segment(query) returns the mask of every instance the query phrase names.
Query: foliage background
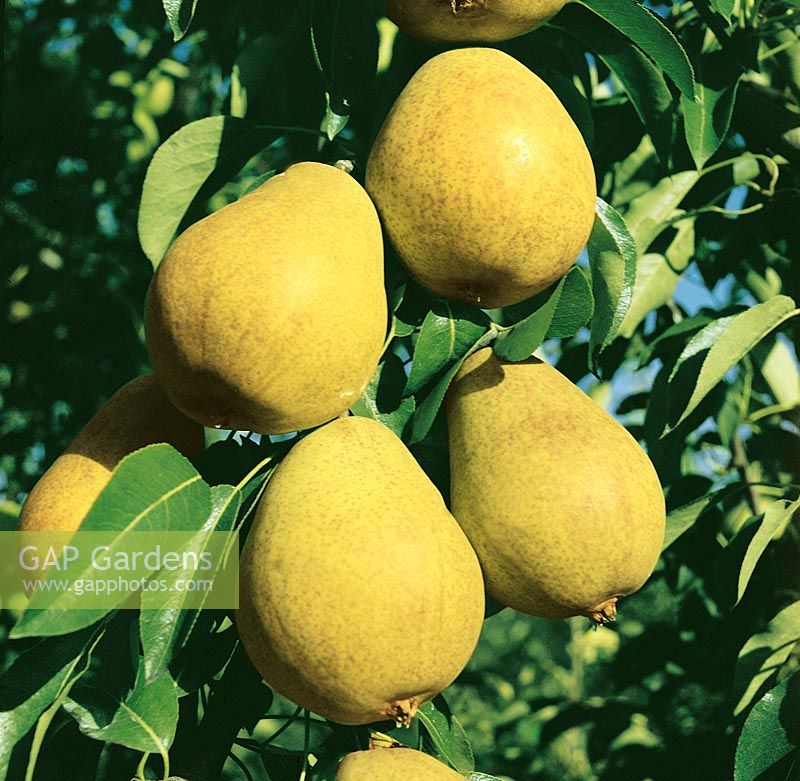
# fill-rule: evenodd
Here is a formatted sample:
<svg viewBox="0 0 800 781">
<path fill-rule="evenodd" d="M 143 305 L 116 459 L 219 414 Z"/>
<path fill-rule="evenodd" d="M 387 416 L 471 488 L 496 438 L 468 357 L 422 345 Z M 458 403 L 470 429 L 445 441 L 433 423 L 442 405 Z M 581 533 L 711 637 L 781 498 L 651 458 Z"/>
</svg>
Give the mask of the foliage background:
<svg viewBox="0 0 800 781">
<path fill-rule="evenodd" d="M 636 288 L 613 276 L 591 280 L 595 315 L 586 329 L 588 285 L 574 277 L 542 333 L 544 354 L 645 441 L 667 491 L 674 539 L 645 590 L 625 602 L 616 627 L 592 631 L 583 619 L 552 623 L 503 611 L 487 620 L 480 648 L 447 698 L 471 742 L 478 771 L 510 779 L 730 779 L 744 719 L 765 691 L 780 682 L 796 687 L 800 633 L 800 543 L 792 506 L 773 503 L 797 499 L 799 386 L 795 326 L 778 295 L 797 298 L 800 59 L 794 2 L 698 2 L 654 6 L 692 61 L 699 99 L 692 102 L 679 88 L 689 72 L 671 43 L 653 37 L 634 46 L 608 22 L 581 6 L 570 6 L 548 26 L 502 47 L 539 73 L 561 97 L 590 145 L 603 198 L 624 215 L 635 241 Z M 417 66 L 441 49 L 394 35 L 377 2 L 284 3 L 200 1 L 186 36 L 175 42 L 160 3 L 11 0 L 5 6 L 2 205 L 3 285 L 0 307 L 0 488 L 3 514 L 10 525 L 26 492 L 106 397 L 147 367 L 141 308 L 153 266 L 141 247 L 136 220 L 147 166 L 159 144 L 193 121 L 226 113 L 263 129 L 254 146 L 234 154 L 189 203 L 177 204 L 168 218 L 184 225 L 238 196 L 266 173 L 297 159 L 355 159 L 358 178 L 379 121 Z M 388 286 L 396 310 L 394 347 L 361 410 L 403 432 L 433 479 L 446 490 L 439 421 L 422 433 L 420 412 L 455 355 L 438 355 L 430 339 L 438 316 L 466 331 L 478 314 L 448 309 L 408 283 L 390 256 Z M 93 730 L 74 705 L 56 715 L 39 757 L 36 778 L 95 778 L 123 778 L 135 773 L 142 747 L 120 747 L 117 734 Z M 217 691 L 227 730 L 267 714 L 292 715 L 292 706 L 261 691 L 248 708 L 211 679 L 224 665 L 204 671 L 180 701 L 181 723 L 172 752 L 202 744 L 197 718 Z M 254 734 L 261 742 L 283 723 L 289 725 L 279 738 L 258 746 L 241 733 L 236 751 L 255 777 L 297 778 L 305 736 L 303 718 L 261 720 Z M 737 314 L 760 303 L 763 320 L 728 337 L 716 381 L 684 421 L 676 425 L 712 348 Z M 7 638 L 20 606 L 4 605 L 0 635 L 0 667 L 12 670 L 35 640 Z M 463 764 L 468 753 L 452 721 L 432 748 Z M 790 778 L 797 754 L 791 750 L 761 777 L 737 763 L 737 778 Z M 107 624 L 103 641 L 111 650 L 137 629 L 128 615 Z M 633 302 L 625 318 L 603 328 L 602 306 L 613 312 L 626 288 Z M 210 482 L 236 482 L 246 469 L 231 477 L 210 457 L 199 469 Z M 424 375 L 410 403 L 403 366 L 413 355 Z M 492 315 L 498 323 L 514 324 L 548 298 Z M 238 449 L 236 464 L 256 461 L 255 445 L 236 439 L 225 446 Z M 16 772 L 34 737 L 27 729 L 8 773 Z M 124 668 L 121 701 L 142 692 Z M 314 742 L 344 738 L 306 722 Z M 138 711 L 155 719 L 174 692 Z M 197 654 L 214 657 L 207 638 L 195 638 Z M 58 635 L 47 651 L 71 658 Z M 747 555 L 756 566 L 739 594 Z M 0 712 L 13 714 L 14 700 L 0 695 Z M 588 3 L 614 21 L 611 3 Z M 246 777 L 230 760 L 224 778 Z M 595 541 L 586 541 L 588 557 L 602 554 Z M 166 225 L 148 246 L 171 236 Z M 154 779 L 161 765 L 151 760 L 147 777 Z M 243 662 L 241 680 L 253 687 Z M 318 128 L 334 138 L 321 144 Z M 676 427 L 660 439 L 665 422 Z"/>
</svg>

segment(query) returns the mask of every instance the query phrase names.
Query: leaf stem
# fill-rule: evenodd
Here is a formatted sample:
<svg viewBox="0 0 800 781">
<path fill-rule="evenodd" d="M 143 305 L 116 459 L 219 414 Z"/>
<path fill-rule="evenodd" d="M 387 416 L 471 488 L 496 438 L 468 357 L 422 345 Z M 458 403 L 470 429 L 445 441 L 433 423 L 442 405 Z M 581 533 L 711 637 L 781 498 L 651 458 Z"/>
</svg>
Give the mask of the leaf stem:
<svg viewBox="0 0 800 781">
<path fill-rule="evenodd" d="M 300 781 L 305 781 L 308 768 L 309 749 L 310 741 L 310 715 L 311 717 L 310 711 L 306 709 L 304 717 L 304 728 L 303 765 L 299 780 Z"/>
<path fill-rule="evenodd" d="M 291 726 L 295 722 L 302 712 L 302 707 L 298 707 L 291 716 L 289 716 L 284 724 L 274 733 L 263 741 L 260 745 L 261 749 L 273 742 Z"/>
</svg>

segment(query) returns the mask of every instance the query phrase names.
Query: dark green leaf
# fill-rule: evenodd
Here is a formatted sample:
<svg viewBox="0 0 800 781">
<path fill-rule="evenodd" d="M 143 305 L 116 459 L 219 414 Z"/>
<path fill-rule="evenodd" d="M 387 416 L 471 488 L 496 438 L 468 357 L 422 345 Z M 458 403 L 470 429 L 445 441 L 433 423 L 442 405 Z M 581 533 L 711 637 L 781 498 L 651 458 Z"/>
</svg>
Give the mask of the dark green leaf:
<svg viewBox="0 0 800 781">
<path fill-rule="evenodd" d="M 758 562 L 772 540 L 786 525 L 800 506 L 800 499 L 793 502 L 778 500 L 771 503 L 762 515 L 754 517 L 742 527 L 724 550 L 718 561 L 717 581 L 722 592 L 722 601 L 727 607 L 732 608 L 739 603 L 743 596 Z"/>
<path fill-rule="evenodd" d="M 711 323 L 691 339 L 680 356 L 670 376 L 670 386 L 680 383 L 682 387 L 689 381 L 685 373 L 679 373 L 682 366 L 707 350 L 702 362 L 695 360 L 691 366 L 699 371 L 691 380 L 692 393 L 681 409 L 673 409 L 673 427 L 685 420 L 714 386 L 765 336 L 797 313 L 793 299 L 786 296 L 776 296 L 766 302 L 759 304 L 736 316 L 721 318 Z"/>
<path fill-rule="evenodd" d="M 577 334 L 590 320 L 594 310 L 594 301 L 589 280 L 590 271 L 576 267 L 567 274 L 562 292 L 545 338 L 569 338 Z"/>
<path fill-rule="evenodd" d="M 445 395 L 449 386 L 465 359 L 461 358 L 454 364 L 434 386 L 425 398 L 418 406 L 412 418 L 412 428 L 410 443 L 415 444 L 421 442 L 429 431 L 444 400 Z"/>
<path fill-rule="evenodd" d="M 734 676 L 733 693 L 735 702 L 734 715 L 742 714 L 755 699 L 761 696 L 779 671 L 781 667 L 789 658 L 800 639 L 800 600 L 781 610 L 769 623 L 763 631 L 751 637 L 744 645 L 739 653 Z"/>
<path fill-rule="evenodd" d="M 694 82 L 692 68 L 685 51 L 672 33 L 668 30 L 657 16 L 634 0 L 579 0 L 635 43 L 663 69 L 684 95 L 691 98 L 694 94 Z"/>
<path fill-rule="evenodd" d="M 377 71 L 379 38 L 375 17 L 361 0 L 315 0 L 312 21 L 312 37 L 318 62 L 325 81 L 328 100 L 323 129 L 331 140 L 346 126 L 353 104 L 364 94 Z"/>
<path fill-rule="evenodd" d="M 426 731 L 437 754 L 457 771 L 463 773 L 467 773 L 474 770 L 474 756 L 468 739 L 462 726 L 452 714 L 443 696 L 439 695 L 435 699 L 424 704 L 420 709 L 417 716 Z"/>
<path fill-rule="evenodd" d="M 615 338 L 631 303 L 636 271 L 636 247 L 625 222 L 616 210 L 598 197 L 596 219 L 587 247 L 592 275 L 592 283 L 595 306 L 591 324 L 590 345 L 590 358 L 595 365 L 599 355 Z"/>
<path fill-rule="evenodd" d="M 54 702 L 62 689 L 75 672 L 81 659 L 95 638 L 98 629 L 90 628 L 71 634 L 42 640 L 17 657 L 11 665 L 0 677 L 0 772 L 4 777 L 13 748 L 32 728 L 41 714 Z"/>
<path fill-rule="evenodd" d="M 791 503 L 782 499 L 771 504 L 764 513 L 763 519 L 760 523 L 748 546 L 739 572 L 736 602 L 740 601 L 743 595 L 758 561 L 768 545 L 778 532 L 791 518 L 800 506 L 800 500 Z"/>
<path fill-rule="evenodd" d="M 735 0 L 711 0 L 711 4 L 714 9 L 725 18 L 729 22 L 735 6 Z"/>
<path fill-rule="evenodd" d="M 714 51 L 700 56 L 696 64 L 696 95 L 694 99 L 684 96 L 680 97 L 684 115 L 684 126 L 686 139 L 696 166 L 701 169 L 718 149 L 727 134 L 730 125 L 737 88 L 741 74 L 741 67 L 731 61 L 723 51 Z"/>
<path fill-rule="evenodd" d="M 198 0 L 161 0 L 175 41 L 179 40 L 186 32 L 191 22 L 195 12 Z"/>
<path fill-rule="evenodd" d="M 405 428 L 415 409 L 415 398 L 403 398 L 403 390 L 406 379 L 403 363 L 395 353 L 387 353 L 383 361 L 379 366 L 361 396 L 350 409 L 356 415 L 372 418 L 382 423 L 399 436 L 403 435 Z"/>
<path fill-rule="evenodd" d="M 424 320 L 416 343 L 412 360 L 412 366 L 406 386 L 406 394 L 415 394 L 449 363 L 463 356 L 486 330 L 489 324 L 489 319 L 483 312 L 467 305 L 456 302 L 437 301 Z"/>
<path fill-rule="evenodd" d="M 425 439 L 433 424 L 437 414 L 444 400 L 447 389 L 463 363 L 469 355 L 492 342 L 496 336 L 496 330 L 491 330 L 483 336 L 458 360 L 453 364 L 418 405 L 412 419 L 412 429 L 410 439 L 410 444 L 416 444 Z"/>
<path fill-rule="evenodd" d="M 620 33 L 597 17 L 578 5 L 568 5 L 558 17 L 559 29 L 576 39 L 587 49 L 599 57 L 616 75 L 650 136 L 659 158 L 666 162 L 670 157 L 674 125 L 673 99 L 662 74 L 640 50 L 630 45 Z"/>
<path fill-rule="evenodd" d="M 800 683 L 800 673 L 795 673 L 763 696 L 750 713 L 743 728 L 736 750 L 734 780 L 739 781 L 768 781 L 780 779 L 792 781 L 792 770 L 800 760 Z"/>
<path fill-rule="evenodd" d="M 77 721 L 82 732 L 98 740 L 110 741 L 139 751 L 164 753 L 171 744 L 174 737 L 178 718 L 178 702 L 175 682 L 166 674 L 148 684 L 145 679 L 144 665 L 142 660 L 134 688 L 123 702 L 109 692 L 95 687 L 75 687 L 64 707 Z"/>
<path fill-rule="evenodd" d="M 667 516 L 665 538 L 661 550 L 665 550 L 670 546 L 682 535 L 691 528 L 700 516 L 713 502 L 716 497 L 713 493 L 681 506 L 669 512 Z"/>
<path fill-rule="evenodd" d="M 197 621 L 200 608 L 184 609 L 184 603 L 197 598 L 187 590 L 172 588 L 168 600 L 162 595 L 147 591 L 142 592 L 142 606 L 140 614 L 140 635 L 144 653 L 146 681 L 151 682 L 163 674 L 174 657 L 184 646 Z M 233 486 L 217 485 L 211 490 L 211 510 L 204 528 L 222 531 L 232 529 L 241 505 L 241 495 Z M 179 580 L 188 583 L 200 578 L 212 580 L 223 564 L 218 559 L 215 570 L 201 572 L 187 567 L 159 573 L 159 578 L 169 584 Z M 236 535 L 230 535 L 230 542 L 225 544 L 228 549 L 239 543 Z M 204 535 L 198 538 L 208 544 L 210 537 Z M 201 546 L 194 548 L 200 554 Z"/>
<path fill-rule="evenodd" d="M 531 356 L 544 340 L 550 328 L 564 288 L 566 278 L 562 278 L 555 288 L 546 302 L 532 314 L 508 330 L 500 333 L 493 347 L 495 353 L 501 358 L 511 361 L 522 361 Z M 580 270 L 574 269 L 573 273 L 581 274 Z"/>
</svg>

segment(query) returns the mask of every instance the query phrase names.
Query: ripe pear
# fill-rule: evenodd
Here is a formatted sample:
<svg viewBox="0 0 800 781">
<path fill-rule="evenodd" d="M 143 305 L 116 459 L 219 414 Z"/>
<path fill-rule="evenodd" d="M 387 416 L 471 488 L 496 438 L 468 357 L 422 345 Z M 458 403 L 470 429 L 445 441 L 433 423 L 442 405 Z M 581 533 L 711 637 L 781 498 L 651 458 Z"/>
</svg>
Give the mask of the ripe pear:
<svg viewBox="0 0 800 781">
<path fill-rule="evenodd" d="M 35 485 L 23 506 L 20 518 L 20 529 L 26 531 L 76 531 L 97 497 L 109 481 L 115 467 L 125 456 L 147 445 L 164 442 L 170 444 L 187 456 L 193 456 L 202 451 L 204 444 L 204 429 L 174 408 L 153 375 L 146 375 L 135 379 L 117 392 L 94 416 L 63 453 L 55 461 Z"/>
<path fill-rule="evenodd" d="M 553 16 L 566 4 L 566 0 L 387 0 L 387 14 L 401 29 L 422 40 L 433 42 L 497 42 L 520 36 L 532 30 Z"/>
<path fill-rule="evenodd" d="M 335 781 L 464 781 L 464 777 L 429 755 L 409 748 L 393 747 L 354 752 L 346 756 L 339 765 Z"/>
<path fill-rule="evenodd" d="M 383 284 L 383 249 L 381 229 L 374 206 L 360 185 L 344 171 L 315 162 L 295 164 L 247 195 L 193 225 L 176 240 L 157 270 L 148 295 L 146 318 L 147 345 L 157 375 L 176 408 L 206 426 L 282 434 L 315 426 L 344 412 L 356 401 L 377 367 L 387 326 L 387 306 Z"/>
<path fill-rule="evenodd" d="M 563 276 L 581 252 L 593 227 L 596 197 L 593 163 L 579 130 L 550 88 L 527 68 L 503 52 L 485 48 L 468 48 L 445 52 L 428 61 L 411 79 L 390 111 L 374 143 L 367 165 L 366 186 L 377 207 L 389 238 L 410 274 L 434 293 L 488 308 L 509 305 L 530 298 Z"/>
<path fill-rule="evenodd" d="M 448 392 L 446 403 L 450 446 L 452 511 L 477 551 L 489 594 L 502 604 L 532 615 L 557 618 L 583 614 L 601 624 L 615 617 L 617 599 L 640 588 L 652 572 L 660 552 L 665 530 L 665 502 L 657 475 L 646 454 L 625 428 L 555 369 L 535 357 L 519 363 L 503 362 L 488 347 L 473 354 L 464 362 Z"/>
<path fill-rule="evenodd" d="M 361 724 L 390 719 L 408 725 L 419 707 L 444 689 L 463 669 L 477 642 L 484 614 L 484 593 L 482 577 L 476 555 L 436 489 L 398 437 L 376 421 L 360 417 L 339 418 L 301 439 L 277 468 L 259 504 L 242 555 L 240 571 L 240 604 L 236 619 L 240 636 L 252 663 L 271 687 L 297 704 L 342 724 Z"/>
</svg>

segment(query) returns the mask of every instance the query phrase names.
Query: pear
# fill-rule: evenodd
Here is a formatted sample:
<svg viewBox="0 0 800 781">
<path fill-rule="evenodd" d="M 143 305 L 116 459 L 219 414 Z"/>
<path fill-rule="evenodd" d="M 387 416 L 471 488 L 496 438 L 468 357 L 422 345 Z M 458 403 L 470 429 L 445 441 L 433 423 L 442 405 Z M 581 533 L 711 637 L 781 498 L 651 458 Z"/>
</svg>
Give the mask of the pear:
<svg viewBox="0 0 800 781">
<path fill-rule="evenodd" d="M 369 197 L 350 175 L 334 167 L 313 162 L 293 165 L 246 196 L 194 224 L 176 240 L 157 270 L 148 295 L 146 318 L 147 345 L 157 375 L 174 405 L 191 418 L 207 426 L 270 433 L 284 433 L 316 426 L 344 412 L 356 401 L 376 368 L 387 329 L 387 307 L 383 284 L 383 246 L 379 220 Z"/>
<path fill-rule="evenodd" d="M 344 757 L 335 776 L 335 781 L 464 781 L 464 777 L 429 755 L 409 748 L 391 747 L 354 752 Z"/>
<path fill-rule="evenodd" d="M 433 42 L 498 42 L 522 35 L 532 30 L 553 16 L 566 4 L 566 0 L 387 0 L 387 14 L 401 29 L 422 40 Z"/>
<path fill-rule="evenodd" d="M 76 531 L 97 497 L 109 481 L 114 468 L 125 456 L 147 445 L 163 442 L 170 444 L 187 456 L 194 456 L 202 451 L 204 444 L 204 429 L 174 408 L 153 375 L 146 375 L 135 379 L 117 392 L 95 415 L 67 448 L 55 461 L 35 485 L 23 506 L 20 518 L 20 529 L 28 531 Z"/>
<path fill-rule="evenodd" d="M 349 416 L 330 423 L 301 439 L 277 468 L 259 504 L 242 555 L 240 570 L 240 605 L 235 619 L 245 650 L 265 681 L 283 696 L 331 720 L 345 724 L 362 724 L 391 719 L 408 726 L 420 705 L 434 697 L 461 672 L 476 645 L 484 614 L 483 581 L 476 555 L 436 489 L 398 437 L 375 420 Z"/>
<path fill-rule="evenodd" d="M 446 397 L 451 469 L 451 509 L 479 555 L 488 592 L 497 602 L 528 614 L 552 618 L 585 614 L 600 624 L 615 618 L 617 599 L 640 588 L 652 572 L 660 552 L 665 530 L 665 502 L 657 475 L 646 454 L 625 428 L 555 369 L 535 357 L 519 363 L 503 362 L 488 347 L 472 354 L 460 368 Z"/>
<path fill-rule="evenodd" d="M 563 276 L 583 249 L 593 226 L 596 198 L 593 163 L 579 130 L 550 88 L 523 65 L 501 51 L 484 48 L 468 48 L 445 52 L 428 61 L 411 79 L 390 111 L 371 149 L 365 184 L 375 203 L 391 242 L 410 274 L 434 293 L 488 308 L 509 305 L 530 298 Z"/>
</svg>

